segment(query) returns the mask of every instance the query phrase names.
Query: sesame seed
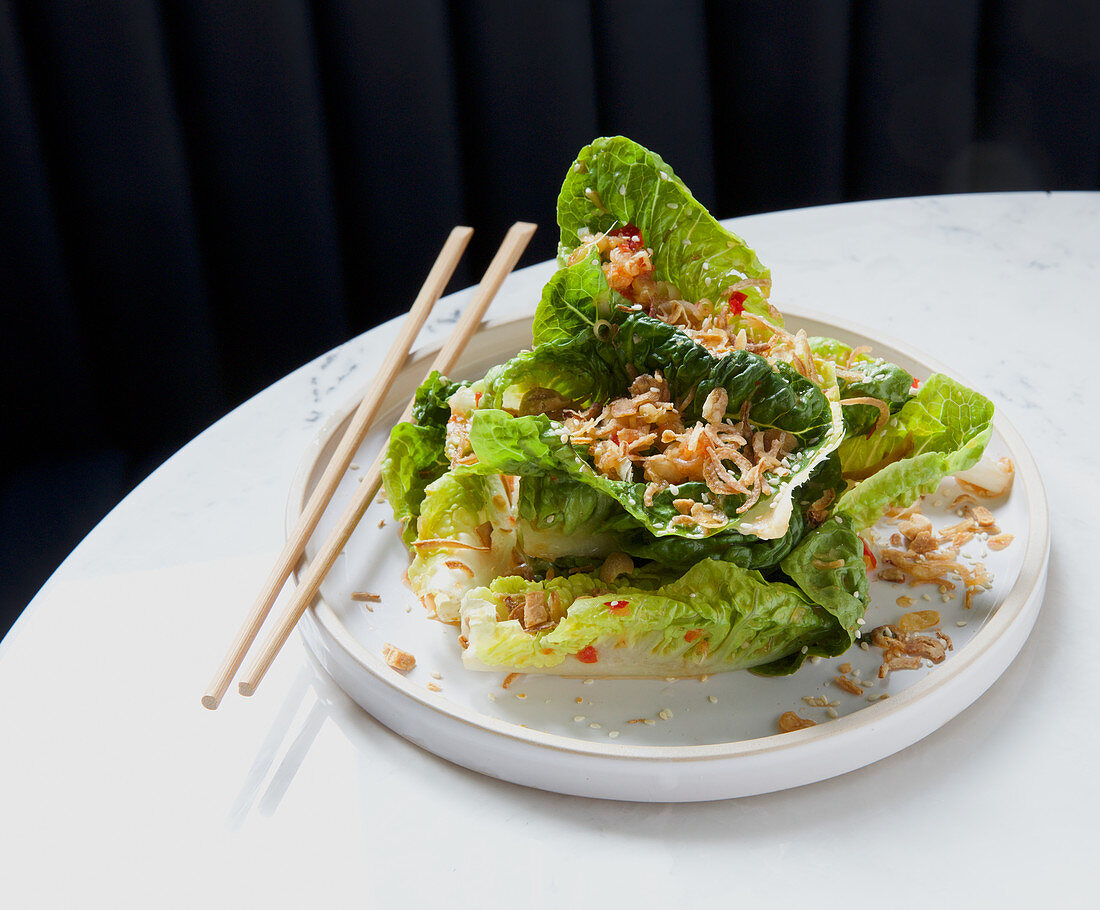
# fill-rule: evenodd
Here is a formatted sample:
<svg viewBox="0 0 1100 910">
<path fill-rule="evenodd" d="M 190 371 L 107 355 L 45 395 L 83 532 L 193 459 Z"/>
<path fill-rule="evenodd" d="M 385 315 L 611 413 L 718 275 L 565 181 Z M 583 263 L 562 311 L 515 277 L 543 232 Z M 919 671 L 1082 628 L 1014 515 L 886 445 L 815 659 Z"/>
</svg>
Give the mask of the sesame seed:
<svg viewBox="0 0 1100 910">
<path fill-rule="evenodd" d="M 667 708 L 663 708 L 658 712 L 658 717 L 663 720 L 669 720 L 674 716 L 672 711 Z"/>
<path fill-rule="evenodd" d="M 620 735 L 618 730 L 612 730 L 608 732 L 609 739 L 610 738 L 616 738 Z"/>
<path fill-rule="evenodd" d="M 922 600 L 927 601 L 931 601 L 931 597 L 929 593 L 925 593 L 920 596 L 922 596 Z"/>
<path fill-rule="evenodd" d="M 594 680 L 590 678 L 583 680 L 583 685 L 592 685 L 594 682 Z"/>
<path fill-rule="evenodd" d="M 579 723 L 585 721 L 586 717 L 582 715 L 578 715 L 573 718 L 574 722 Z"/>
<path fill-rule="evenodd" d="M 489 700 L 494 702 L 498 699 L 496 699 L 496 695 L 493 691 L 488 693 L 488 698 Z"/>
<path fill-rule="evenodd" d="M 825 710 L 829 717 L 835 719 L 839 717 L 839 713 L 834 707 L 829 707 Z"/>
<path fill-rule="evenodd" d="M 869 651 L 869 643 L 865 641 L 861 641 L 863 642 L 860 642 L 860 648 L 864 651 Z"/>
<path fill-rule="evenodd" d="M 442 679 L 442 675 L 441 673 L 437 671 L 433 671 L 431 674 L 432 678 L 437 680 Z"/>
<path fill-rule="evenodd" d="M 957 627 L 962 628 L 967 626 L 967 622 L 963 621 L 957 621 L 956 624 Z"/>
<path fill-rule="evenodd" d="M 516 693 L 514 698 L 521 699 L 526 699 L 527 696 L 526 693 Z"/>
<path fill-rule="evenodd" d="M 713 704 L 715 704 L 718 702 L 718 698 L 716 696 L 712 695 L 708 695 L 707 697 L 709 702 Z"/>
<path fill-rule="evenodd" d="M 601 725 L 598 723 L 593 722 L 588 724 L 589 728 L 594 729 L 600 729 Z"/>
</svg>

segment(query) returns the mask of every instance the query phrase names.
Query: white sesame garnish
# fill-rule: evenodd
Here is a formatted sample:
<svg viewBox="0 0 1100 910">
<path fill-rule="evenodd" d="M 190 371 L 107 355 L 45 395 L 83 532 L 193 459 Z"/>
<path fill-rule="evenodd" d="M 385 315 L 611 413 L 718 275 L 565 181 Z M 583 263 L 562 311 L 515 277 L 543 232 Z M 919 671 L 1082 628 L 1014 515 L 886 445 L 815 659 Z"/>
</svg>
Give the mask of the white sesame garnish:
<svg viewBox="0 0 1100 910">
<path fill-rule="evenodd" d="M 618 730 L 612 730 L 608 732 L 609 739 L 610 738 L 616 738 L 620 735 Z"/>
<path fill-rule="evenodd" d="M 708 695 L 707 697 L 709 702 L 712 704 L 716 704 L 718 702 L 718 698 L 716 696 L 712 695 Z"/>
<path fill-rule="evenodd" d="M 967 626 L 967 622 L 963 621 L 957 621 L 956 624 L 957 627 L 962 628 Z"/>
<path fill-rule="evenodd" d="M 497 700 L 496 695 L 494 692 L 490 692 L 486 694 L 488 694 L 488 698 L 489 700 L 494 702 Z"/>
<path fill-rule="evenodd" d="M 839 713 L 834 707 L 829 707 L 825 710 L 829 717 L 835 719 L 839 717 Z"/>
<path fill-rule="evenodd" d="M 667 708 L 662 708 L 658 713 L 658 717 L 663 720 L 669 720 L 674 716 L 672 711 Z"/>
<path fill-rule="evenodd" d="M 574 722 L 579 723 L 586 721 L 586 717 L 582 715 L 578 715 L 573 718 Z"/>
<path fill-rule="evenodd" d="M 433 671 L 431 674 L 432 678 L 438 680 L 442 679 L 442 675 L 441 673 L 437 671 Z"/>
<path fill-rule="evenodd" d="M 601 725 L 598 723 L 593 722 L 588 724 L 589 728 L 594 729 L 600 729 Z"/>
<path fill-rule="evenodd" d="M 353 471 L 360 469 L 358 463 L 353 462 L 349 464 L 349 469 Z"/>
<path fill-rule="evenodd" d="M 594 680 L 590 678 L 583 680 L 583 685 L 592 685 L 594 682 Z"/>
<path fill-rule="evenodd" d="M 923 601 L 931 601 L 931 595 L 927 593 L 925 593 L 921 595 Z"/>
</svg>

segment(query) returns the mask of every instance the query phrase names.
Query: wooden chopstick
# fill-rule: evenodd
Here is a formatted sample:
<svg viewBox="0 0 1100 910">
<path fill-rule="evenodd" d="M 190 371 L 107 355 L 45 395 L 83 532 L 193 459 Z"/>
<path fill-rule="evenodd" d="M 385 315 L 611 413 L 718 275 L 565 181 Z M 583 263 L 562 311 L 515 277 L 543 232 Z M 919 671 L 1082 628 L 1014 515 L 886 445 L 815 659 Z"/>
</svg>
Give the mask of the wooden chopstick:
<svg viewBox="0 0 1100 910">
<path fill-rule="evenodd" d="M 351 500 L 340 517 L 334 530 L 326 540 L 300 580 L 292 598 L 283 611 L 239 683 L 240 694 L 248 696 L 253 694 L 302 615 L 315 597 L 322 582 L 346 544 L 380 487 L 384 448 L 356 487 Z M 506 277 L 512 270 L 536 229 L 536 225 L 519 222 L 512 226 L 489 266 L 471 302 L 430 368 L 445 375 L 450 373 L 469 339 L 475 333 L 488 306 Z M 408 420 L 413 406 L 410 401 L 401 420 Z"/>
<path fill-rule="evenodd" d="M 372 384 L 357 409 L 337 448 L 309 499 L 269 575 L 202 698 L 203 706 L 212 710 L 217 708 L 281 590 L 301 557 L 307 542 L 379 411 L 382 401 L 407 359 L 411 347 L 431 310 L 445 289 L 474 232 L 468 227 L 455 227 L 449 235 L 402 325 L 396 338 Z"/>
</svg>

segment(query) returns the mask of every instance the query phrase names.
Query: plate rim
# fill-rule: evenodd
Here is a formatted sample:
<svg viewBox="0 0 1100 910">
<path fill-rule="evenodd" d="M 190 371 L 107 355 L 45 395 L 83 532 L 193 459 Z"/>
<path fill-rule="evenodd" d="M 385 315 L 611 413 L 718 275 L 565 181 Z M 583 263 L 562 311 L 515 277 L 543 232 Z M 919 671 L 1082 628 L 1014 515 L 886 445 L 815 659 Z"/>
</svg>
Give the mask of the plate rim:
<svg viewBox="0 0 1100 910">
<path fill-rule="evenodd" d="M 981 629 L 960 651 L 930 674 L 889 699 L 870 704 L 850 714 L 810 728 L 737 741 L 694 745 L 641 745 L 595 742 L 528 728 L 466 708 L 407 680 L 362 646 L 320 594 L 305 614 L 317 628 L 312 635 L 303 633 L 312 651 L 317 631 L 326 632 L 373 681 L 454 723 L 500 737 L 512 744 L 588 759 L 635 762 L 694 763 L 744 759 L 823 745 L 867 728 L 892 723 L 915 702 L 923 702 L 990 655 L 1038 598 L 1018 645 L 1000 670 L 966 702 L 928 730 L 899 747 L 850 767 L 849 771 L 907 747 L 950 720 L 981 696 L 1009 665 L 1028 636 L 1042 603 L 1050 548 L 1050 520 L 1046 492 L 1033 453 L 998 407 L 992 425 L 1011 453 L 1016 470 L 1016 483 L 1024 482 L 1029 526 L 1027 543 L 1016 582 Z M 965 382 L 960 373 L 898 339 L 846 319 L 796 306 L 783 306 L 784 318 L 818 323 L 896 351 L 931 371 L 947 373 Z M 294 527 L 307 494 L 306 486 L 328 439 L 349 419 L 366 387 L 325 420 L 302 457 L 291 483 L 286 510 L 286 531 Z M 534 310 L 484 323 L 481 332 L 514 330 L 522 324 L 530 325 Z M 405 372 L 425 364 L 443 344 L 442 339 L 415 350 L 405 365 Z M 292 575 L 296 584 L 306 563 L 301 562 Z M 373 711 L 353 697 L 369 714 Z"/>
</svg>

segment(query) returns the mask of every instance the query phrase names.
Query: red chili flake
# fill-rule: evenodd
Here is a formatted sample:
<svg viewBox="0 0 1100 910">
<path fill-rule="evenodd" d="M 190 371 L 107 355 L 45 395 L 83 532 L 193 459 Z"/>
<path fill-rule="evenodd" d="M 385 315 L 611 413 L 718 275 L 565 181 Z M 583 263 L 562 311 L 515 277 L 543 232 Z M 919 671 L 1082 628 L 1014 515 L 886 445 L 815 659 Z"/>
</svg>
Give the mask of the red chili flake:
<svg viewBox="0 0 1100 910">
<path fill-rule="evenodd" d="M 866 541 L 862 541 L 863 547 L 863 557 L 866 569 L 869 572 L 874 570 L 877 566 L 877 560 Z"/>
<path fill-rule="evenodd" d="M 703 633 L 701 629 L 695 628 L 697 629 L 692 629 L 685 633 L 684 638 L 686 642 L 691 643 L 701 636 Z"/>
<path fill-rule="evenodd" d="M 740 291 L 732 291 L 729 297 L 729 309 L 731 313 L 736 316 L 740 316 L 744 311 L 744 303 L 747 299 L 747 294 Z"/>
<path fill-rule="evenodd" d="M 624 612 L 629 606 L 629 602 L 625 600 L 605 601 L 603 605 L 607 607 L 610 612 Z"/>
<path fill-rule="evenodd" d="M 581 649 L 576 656 L 579 661 L 583 663 L 594 663 L 598 661 L 598 653 L 596 647 L 589 645 Z"/>
<path fill-rule="evenodd" d="M 919 378 L 913 377 L 911 385 L 911 388 L 915 389 L 919 388 L 920 382 Z"/>
<path fill-rule="evenodd" d="M 614 430 L 611 435 L 611 440 L 614 444 L 619 445 L 619 440 L 617 430 Z"/>
<path fill-rule="evenodd" d="M 483 393 L 479 392 L 475 394 L 475 406 L 479 406 L 481 400 L 483 396 Z"/>
<path fill-rule="evenodd" d="M 624 248 L 631 253 L 636 252 L 644 247 L 644 242 L 640 230 L 634 225 L 629 223 L 621 227 L 609 231 L 607 237 L 621 238 L 621 242 L 617 245 Z"/>
</svg>

